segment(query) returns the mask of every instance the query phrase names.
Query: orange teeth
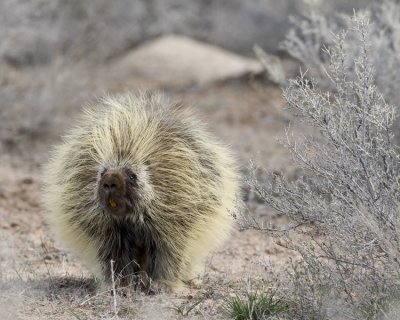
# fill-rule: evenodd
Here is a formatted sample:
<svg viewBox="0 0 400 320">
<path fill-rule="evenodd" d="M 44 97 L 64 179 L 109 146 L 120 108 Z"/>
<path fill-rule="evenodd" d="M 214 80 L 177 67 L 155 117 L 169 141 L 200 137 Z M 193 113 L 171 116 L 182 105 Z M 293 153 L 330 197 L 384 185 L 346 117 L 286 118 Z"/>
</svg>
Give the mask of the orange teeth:
<svg viewBox="0 0 400 320">
<path fill-rule="evenodd" d="M 117 204 L 112 197 L 109 197 L 108 202 L 109 200 L 109 203 L 112 208 L 116 208 L 117 206 Z"/>
</svg>

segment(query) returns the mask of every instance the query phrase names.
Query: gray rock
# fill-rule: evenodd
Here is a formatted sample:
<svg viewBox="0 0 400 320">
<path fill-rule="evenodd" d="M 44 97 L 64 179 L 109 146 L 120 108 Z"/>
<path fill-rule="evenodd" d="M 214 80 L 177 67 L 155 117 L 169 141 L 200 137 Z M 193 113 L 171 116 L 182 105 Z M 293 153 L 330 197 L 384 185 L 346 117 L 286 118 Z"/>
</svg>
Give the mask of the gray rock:
<svg viewBox="0 0 400 320">
<path fill-rule="evenodd" d="M 117 79 L 137 78 L 154 79 L 160 86 L 177 87 L 185 87 L 193 85 L 205 85 L 213 82 L 240 77 L 247 74 L 255 74 L 263 72 L 263 67 L 257 60 L 244 57 L 211 45 L 194 40 L 186 37 L 174 35 L 164 36 L 148 42 L 128 53 L 112 66 L 112 70 L 106 70 Z"/>
</svg>

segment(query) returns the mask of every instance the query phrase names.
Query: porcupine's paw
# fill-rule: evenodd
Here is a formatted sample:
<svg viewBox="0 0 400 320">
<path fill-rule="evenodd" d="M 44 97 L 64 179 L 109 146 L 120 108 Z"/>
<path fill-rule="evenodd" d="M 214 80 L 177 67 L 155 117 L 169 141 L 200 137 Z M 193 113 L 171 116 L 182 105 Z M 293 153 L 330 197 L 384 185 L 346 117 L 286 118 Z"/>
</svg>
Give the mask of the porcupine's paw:
<svg viewBox="0 0 400 320">
<path fill-rule="evenodd" d="M 203 282 L 203 279 L 199 276 L 197 276 L 193 278 L 188 281 L 187 280 L 187 285 L 191 288 L 196 289 L 200 289 L 201 286 Z"/>
<path fill-rule="evenodd" d="M 185 286 L 182 281 L 178 280 L 174 281 L 164 280 L 151 280 L 148 289 L 148 294 L 153 294 L 170 293 L 179 292 L 183 290 L 184 290 Z"/>
</svg>

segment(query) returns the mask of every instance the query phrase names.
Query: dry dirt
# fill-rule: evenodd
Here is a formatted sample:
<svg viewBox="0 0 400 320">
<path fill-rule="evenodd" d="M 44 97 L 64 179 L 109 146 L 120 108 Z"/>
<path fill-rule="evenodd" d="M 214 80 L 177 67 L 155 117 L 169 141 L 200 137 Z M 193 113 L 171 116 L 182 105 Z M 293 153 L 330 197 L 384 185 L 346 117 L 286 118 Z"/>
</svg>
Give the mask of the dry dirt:
<svg viewBox="0 0 400 320">
<path fill-rule="evenodd" d="M 40 148 L 26 146 L 25 153 L 42 152 L 38 162 L 26 160 L 14 152 L 3 156 L 0 165 L 0 319 L 203 319 L 227 319 L 223 306 L 228 298 L 250 286 L 265 287 L 273 286 L 269 277 L 271 269 L 283 269 L 290 254 L 275 244 L 269 235 L 249 230 L 243 231 L 235 230 L 223 248 L 209 257 L 205 270 L 203 284 L 198 288 L 187 289 L 180 293 L 147 296 L 137 292 L 129 292 L 125 295 L 116 295 L 118 316 L 112 312 L 113 298 L 109 291 L 97 292 L 95 281 L 80 263 L 55 241 L 45 222 L 41 205 L 41 171 L 52 143 L 56 143 L 60 140 L 58 136 L 42 140 Z M 144 83 L 147 87 L 162 89 L 174 100 L 178 99 L 194 107 L 213 133 L 236 150 L 245 174 L 249 159 L 255 159 L 266 168 L 282 170 L 287 170 L 290 164 L 288 153 L 276 143 L 275 138 L 283 135 L 288 122 L 286 111 L 282 110 L 284 103 L 281 97 L 281 89 L 265 82 L 245 77 L 241 79 L 221 81 L 188 88 L 167 88 L 147 79 Z M 272 216 L 267 209 L 254 201 L 249 201 L 249 210 L 274 224 L 280 224 L 284 218 Z M 131 85 L 121 80 L 120 82 L 103 82 L 100 89 L 113 92 L 123 91 Z M 66 122 L 77 117 L 75 113 L 64 117 Z M 142 81 L 136 78 L 136 83 Z"/>
</svg>

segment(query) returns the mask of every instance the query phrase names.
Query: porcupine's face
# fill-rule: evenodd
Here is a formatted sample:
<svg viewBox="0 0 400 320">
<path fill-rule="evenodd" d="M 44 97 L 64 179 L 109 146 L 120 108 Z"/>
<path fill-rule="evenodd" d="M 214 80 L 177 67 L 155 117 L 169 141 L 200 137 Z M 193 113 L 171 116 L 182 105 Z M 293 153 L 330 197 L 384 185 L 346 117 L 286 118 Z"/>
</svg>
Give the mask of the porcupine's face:
<svg viewBox="0 0 400 320">
<path fill-rule="evenodd" d="M 138 183 L 136 174 L 126 167 L 121 169 L 105 169 L 102 173 L 99 181 L 98 192 L 101 204 L 106 212 L 112 215 L 119 216 L 125 216 L 133 212 L 137 199 Z"/>
</svg>

